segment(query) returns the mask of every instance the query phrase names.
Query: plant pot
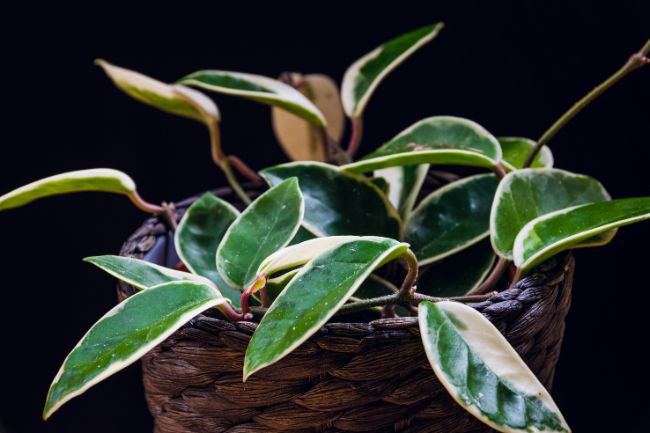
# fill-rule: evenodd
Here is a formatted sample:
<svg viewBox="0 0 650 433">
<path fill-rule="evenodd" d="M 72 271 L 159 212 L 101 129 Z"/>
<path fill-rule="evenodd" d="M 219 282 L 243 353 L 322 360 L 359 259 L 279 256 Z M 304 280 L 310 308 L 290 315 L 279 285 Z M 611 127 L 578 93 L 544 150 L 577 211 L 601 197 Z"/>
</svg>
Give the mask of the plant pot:
<svg viewBox="0 0 650 433">
<path fill-rule="evenodd" d="M 144 386 L 149 408 L 155 419 L 155 433 L 334 432 L 477 432 L 490 430 L 455 403 L 435 377 L 423 352 L 416 317 L 383 319 L 360 323 L 329 323 L 299 348 L 275 365 L 257 373 L 246 382 L 242 383 L 242 365 L 247 344 L 256 327 L 256 322 L 227 322 L 215 311 L 198 316 L 142 359 Z M 550 390 L 565 328 L 565 318 L 570 306 L 574 261 L 569 253 L 544 264 L 533 274 L 488 300 L 472 306 L 486 316 L 502 332 L 544 385 Z M 174 266 L 178 260 L 173 247 L 173 236 L 162 221 L 151 217 L 124 244 L 121 255 L 145 259 L 167 266 Z M 119 284 L 119 296 L 122 300 L 136 291 L 132 286 Z M 214 192 L 231 202 L 235 201 L 227 188 Z M 177 203 L 177 218 L 194 199 Z"/>
</svg>

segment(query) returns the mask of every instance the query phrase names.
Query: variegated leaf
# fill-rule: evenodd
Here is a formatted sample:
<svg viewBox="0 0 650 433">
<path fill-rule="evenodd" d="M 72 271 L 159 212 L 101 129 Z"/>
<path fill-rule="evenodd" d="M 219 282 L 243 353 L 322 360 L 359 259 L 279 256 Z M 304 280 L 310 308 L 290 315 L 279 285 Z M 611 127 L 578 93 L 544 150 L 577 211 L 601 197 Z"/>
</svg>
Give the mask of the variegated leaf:
<svg viewBox="0 0 650 433">
<path fill-rule="evenodd" d="M 326 119 L 317 107 L 296 89 L 277 80 L 264 76 L 237 72 L 217 70 L 204 70 L 195 72 L 179 80 L 179 84 L 195 87 L 214 92 L 242 97 L 269 105 L 282 108 L 316 125 L 326 126 Z"/>
<path fill-rule="evenodd" d="M 48 177 L 28 184 L 14 190 L 0 197 L 0 211 L 22 206 L 39 199 L 51 196 L 76 192 L 92 191 L 116 193 L 133 197 L 136 193 L 136 186 L 133 180 L 123 172 L 111 169 L 91 169 L 63 173 Z"/>
<path fill-rule="evenodd" d="M 373 92 L 381 81 L 395 68 L 418 49 L 434 38 L 443 27 L 443 23 L 437 23 L 406 33 L 379 46 L 353 63 L 345 72 L 342 84 L 341 96 L 346 114 L 350 117 L 359 117 L 362 113 Z"/>
<path fill-rule="evenodd" d="M 390 167 L 407 165 L 428 164 L 461 165 L 489 168 L 495 167 L 500 161 L 502 157 L 502 152 L 498 141 L 487 131 L 475 122 L 466 119 L 450 116 L 437 116 L 421 120 L 400 133 L 378 149 L 358 161 L 342 166 L 343 170 L 355 173 L 363 173 Z"/>
<path fill-rule="evenodd" d="M 429 169 L 430 164 L 424 164 L 420 165 L 412 165 L 392 167 L 374 171 L 376 177 L 385 179 L 389 186 L 388 198 L 393 205 L 398 211 L 403 220 L 407 219 L 411 212 Z"/>
<path fill-rule="evenodd" d="M 281 182 L 257 198 L 230 226 L 226 232 L 216 254 L 216 260 L 217 268 L 223 279 L 231 286 L 237 288 L 243 288 L 252 283 L 256 276 L 256 272 L 261 263 L 270 255 L 287 245 L 297 233 L 304 215 L 304 201 L 298 184 L 298 180 L 294 177 Z"/>
<path fill-rule="evenodd" d="M 554 255 L 566 249 L 585 246 L 583 242 L 587 241 L 597 235 L 609 233 L 613 229 L 645 220 L 650 219 L 650 197 L 620 199 L 583 205 L 546 214 L 531 221 L 522 228 L 515 239 L 513 253 L 515 265 L 523 272 L 527 271 Z"/>
<path fill-rule="evenodd" d="M 179 115 L 203 122 L 220 121 L 220 115 L 217 107 L 213 101 L 198 91 L 179 85 L 170 85 L 159 81 L 137 72 L 113 65 L 99 58 L 96 62 L 102 68 L 115 84 L 119 88 L 135 99 L 159 109 L 174 114 Z"/>
<path fill-rule="evenodd" d="M 598 181 L 588 176 L 574 174 L 563 170 L 555 169 L 524 169 L 509 173 L 500 182 L 496 192 L 490 215 L 490 232 L 493 247 L 498 254 L 505 258 L 512 259 L 512 249 L 516 236 L 525 224 L 538 217 L 555 211 L 583 204 L 610 200 L 608 193 Z"/>
<path fill-rule="evenodd" d="M 223 295 L 229 299 L 238 308 L 240 303 L 241 293 L 238 289 L 232 288 L 225 282 L 217 270 L 216 261 L 216 252 L 228 228 L 238 217 L 239 213 L 233 206 L 210 193 L 205 193 L 188 208 L 175 231 L 174 241 L 177 254 L 181 260 L 192 273 L 206 277 L 215 283 L 220 289 Z"/>
<path fill-rule="evenodd" d="M 435 304 L 425 301 L 419 304 L 419 328 L 426 354 L 437 377 L 457 403 L 485 424 L 501 432 L 516 433 L 534 432 L 569 433 L 570 429 L 556 405 L 547 391 L 499 331 L 479 312 L 464 304 L 453 302 L 440 302 Z"/>
<path fill-rule="evenodd" d="M 91 387 L 136 361 L 172 334 L 196 315 L 207 309 L 228 302 L 212 286 L 187 281 L 162 284 L 140 292 L 130 297 L 106 313 L 87 333 L 67 357 L 51 385 L 43 413 L 44 420 L 48 418 L 66 402 L 83 393 Z"/>
<path fill-rule="evenodd" d="M 244 380 L 257 371 L 282 359 L 316 332 L 352 295 L 373 270 L 406 253 L 408 245 L 390 239 L 373 237 L 365 237 L 338 246 L 325 252 L 311 260 L 295 275 L 273 303 L 260 322 L 247 348 L 244 364 Z"/>
</svg>

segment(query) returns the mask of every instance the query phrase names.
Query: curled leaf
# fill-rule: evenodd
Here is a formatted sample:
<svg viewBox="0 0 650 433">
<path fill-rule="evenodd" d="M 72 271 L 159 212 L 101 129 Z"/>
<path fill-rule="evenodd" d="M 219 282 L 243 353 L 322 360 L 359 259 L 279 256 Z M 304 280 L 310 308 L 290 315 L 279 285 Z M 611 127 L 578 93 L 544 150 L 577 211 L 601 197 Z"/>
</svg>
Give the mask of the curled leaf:
<svg viewBox="0 0 650 433">
<path fill-rule="evenodd" d="M 360 160 L 340 167 L 344 170 L 355 173 L 362 173 L 389 167 L 408 165 L 427 164 L 462 165 L 488 168 L 492 168 L 502 159 L 502 152 L 498 141 L 487 131 L 475 122 L 466 119 L 450 116 L 436 116 L 421 120 L 400 133 L 391 140 Z"/>
<path fill-rule="evenodd" d="M 373 92 L 381 81 L 395 68 L 418 49 L 433 39 L 443 27 L 442 23 L 432 24 L 399 36 L 381 45 L 354 62 L 345 72 L 342 84 L 341 96 L 346 114 L 350 117 L 359 117 L 362 113 Z"/>
<path fill-rule="evenodd" d="M 327 123 L 324 116 L 316 106 L 297 90 L 292 87 L 277 80 L 263 76 L 238 72 L 215 70 L 204 70 L 195 72 L 179 80 L 179 84 L 195 87 L 214 92 L 242 97 L 269 105 L 282 108 L 316 125 L 323 126 Z"/>
<path fill-rule="evenodd" d="M 515 265 L 524 272 L 531 269 L 557 253 L 570 248 L 586 246 L 580 243 L 592 238 L 597 235 L 610 233 L 612 229 L 650 219 L 650 196 L 641 198 L 628 198 L 583 205 L 546 214 L 531 221 L 523 227 L 515 239 L 513 253 Z"/>
<path fill-rule="evenodd" d="M 123 172 L 112 169 L 90 169 L 68 172 L 44 178 L 16 189 L 0 197 L 0 211 L 22 206 L 39 199 L 51 196 L 77 192 L 91 191 L 117 193 L 133 197 L 136 191 L 136 186 L 133 180 Z"/>
<path fill-rule="evenodd" d="M 137 72 L 110 64 L 99 58 L 96 62 L 114 82 L 116 86 L 135 99 L 164 111 L 203 122 L 220 121 L 220 116 L 217 106 L 208 97 L 197 91 L 183 86 L 166 84 Z"/>
<path fill-rule="evenodd" d="M 93 264 L 111 275 L 137 288 L 144 290 L 165 283 L 177 281 L 189 281 L 207 285 L 216 288 L 212 282 L 205 277 L 173 269 L 166 268 L 146 261 L 128 257 L 108 255 L 88 257 L 83 261 Z"/>
</svg>

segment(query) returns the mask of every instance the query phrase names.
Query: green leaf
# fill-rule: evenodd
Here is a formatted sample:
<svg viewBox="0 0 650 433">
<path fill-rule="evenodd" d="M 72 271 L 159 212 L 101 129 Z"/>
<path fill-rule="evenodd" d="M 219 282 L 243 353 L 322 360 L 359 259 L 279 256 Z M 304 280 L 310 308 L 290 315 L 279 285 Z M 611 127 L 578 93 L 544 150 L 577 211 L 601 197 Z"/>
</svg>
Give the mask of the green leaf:
<svg viewBox="0 0 650 433">
<path fill-rule="evenodd" d="M 324 252 L 342 244 L 361 238 L 357 236 L 331 236 L 312 239 L 295 245 L 289 246 L 277 251 L 265 259 L 260 265 L 256 273 L 256 277 L 263 273 L 270 276 L 277 272 L 303 265 Z"/>
<path fill-rule="evenodd" d="M 405 230 L 405 238 L 418 258 L 420 266 L 431 263 L 453 254 L 470 246 L 489 236 L 489 225 L 490 211 L 494 195 L 499 182 L 493 174 L 485 174 L 468 177 L 451 183 L 433 192 L 422 201 L 407 220 Z"/>
<path fill-rule="evenodd" d="M 139 289 L 147 289 L 165 283 L 177 281 L 190 281 L 216 287 L 211 281 L 202 276 L 163 267 L 146 261 L 128 257 L 108 255 L 88 257 L 83 261 L 93 264 L 111 275 Z"/>
<path fill-rule="evenodd" d="M 503 154 L 503 164 L 509 172 L 523 167 L 528 156 L 535 145 L 535 141 L 526 138 L 518 137 L 500 137 L 498 138 Z M 543 146 L 535 158 L 532 164 L 531 168 L 552 168 L 554 163 L 554 159 L 550 149 L 547 146 Z"/>
<path fill-rule="evenodd" d="M 257 269 L 266 257 L 287 245 L 296 234 L 302 221 L 304 212 L 304 201 L 296 178 L 290 178 L 278 184 L 257 198 L 230 226 L 226 232 L 216 254 L 216 262 L 218 271 L 226 282 L 233 287 L 240 288 L 245 287 L 255 279 Z"/>
<path fill-rule="evenodd" d="M 123 172 L 111 169 L 91 169 L 89 170 L 72 171 L 48 177 L 28 184 L 14 190 L 0 197 L 0 211 L 22 206 L 41 198 L 57 195 L 78 192 L 92 191 L 116 193 L 131 196 L 135 194 L 136 186 L 133 180 Z"/>
<path fill-rule="evenodd" d="M 52 384 L 49 391 L 43 414 L 44 419 L 48 418 L 66 402 L 84 392 L 92 386 L 132 364 L 198 314 L 209 308 L 228 302 L 213 287 L 203 284 L 185 281 L 162 284 L 133 295 L 112 309 L 93 326 L 67 357 Z"/>
<path fill-rule="evenodd" d="M 606 233 L 612 229 L 650 219 L 650 196 L 640 198 L 631 198 L 588 204 L 547 214 L 533 220 L 524 226 L 515 239 L 513 256 L 515 265 L 523 271 L 529 270 L 557 253 L 572 247 L 599 234 Z"/>
<path fill-rule="evenodd" d="M 426 301 L 419 304 L 419 327 L 426 354 L 437 377 L 457 403 L 482 422 L 501 432 L 570 432 L 570 429 L 556 405 L 547 391 L 499 331 L 483 316 L 472 308 L 460 303 L 444 301 L 436 304 Z"/>
<path fill-rule="evenodd" d="M 303 227 L 301 226 L 298 231 L 294 237 L 291 241 L 289 245 L 294 245 L 303 242 L 307 240 L 314 239 L 315 235 L 310 232 Z"/>
<path fill-rule="evenodd" d="M 443 23 L 437 23 L 406 33 L 379 46 L 353 63 L 344 74 L 341 91 L 341 97 L 346 114 L 350 117 L 360 117 L 370 97 L 378 85 L 391 71 L 422 46 L 433 39 L 444 26 Z"/>
<path fill-rule="evenodd" d="M 297 177 L 300 182 L 300 187 L 305 199 L 305 218 L 303 224 L 308 230 L 319 236 L 352 235 L 378 235 L 393 238 L 400 238 L 400 220 L 399 216 L 384 194 L 373 184 L 362 176 L 342 172 L 335 166 L 314 162 L 297 162 L 275 166 L 259 172 L 270 185 L 276 185 L 289 177 Z"/>
<path fill-rule="evenodd" d="M 486 239 L 460 252 L 432 264 L 421 270 L 418 280 L 417 287 L 418 293 L 439 297 L 446 297 L 461 296 L 480 285 L 488 275 L 495 261 L 496 257 L 489 241 Z"/>
<path fill-rule="evenodd" d="M 266 288 L 267 294 L 270 300 L 274 301 L 284 289 L 287 285 L 296 275 L 299 271 L 299 269 L 294 269 L 278 276 L 267 280 L 265 288 Z"/>
<path fill-rule="evenodd" d="M 203 122 L 220 121 L 220 114 L 217 107 L 211 99 L 197 91 L 183 86 L 166 84 L 134 71 L 119 67 L 98 58 L 95 63 L 101 67 L 115 84 L 119 88 L 134 99 L 164 111 Z"/>
<path fill-rule="evenodd" d="M 180 84 L 196 87 L 219 93 L 242 97 L 269 105 L 282 108 L 316 125 L 326 126 L 326 119 L 316 106 L 297 90 L 292 87 L 277 80 L 263 76 L 237 72 L 214 70 L 204 70 L 195 72 L 179 80 Z"/>
<path fill-rule="evenodd" d="M 391 203 L 398 211 L 403 220 L 407 219 L 411 212 L 419 192 L 423 184 L 430 167 L 429 163 L 420 165 L 414 165 L 391 167 L 375 171 L 374 174 L 377 178 L 383 178 L 388 183 L 389 187 L 388 197 Z"/>
<path fill-rule="evenodd" d="M 519 232 L 529 221 L 548 213 L 578 205 L 609 200 L 609 195 L 600 183 L 592 177 L 580 175 L 557 169 L 525 169 L 509 173 L 501 181 L 496 193 L 490 216 L 490 229 L 492 244 L 498 254 L 508 259 L 512 259 L 512 250 L 515 238 Z"/>
<path fill-rule="evenodd" d="M 367 237 L 340 245 L 318 256 L 304 266 L 279 295 L 262 319 L 247 348 L 244 364 L 244 380 L 257 371 L 280 360 L 314 334 L 351 296 L 372 271 L 387 262 L 402 255 L 407 251 L 408 245 L 389 239 L 374 237 Z"/>
<path fill-rule="evenodd" d="M 240 291 L 232 288 L 223 280 L 216 267 L 216 252 L 228 228 L 240 214 L 233 206 L 210 193 L 205 193 L 189 207 L 177 227 L 174 239 L 175 247 L 180 259 L 192 273 L 206 277 L 215 283 L 221 290 L 222 294 L 232 301 L 233 305 L 239 307 L 241 295 Z"/>
<path fill-rule="evenodd" d="M 342 166 L 343 170 L 355 173 L 362 173 L 389 167 L 405 165 L 426 164 L 462 165 L 489 168 L 493 168 L 502 158 L 502 152 L 498 141 L 482 127 L 473 121 L 461 118 L 449 116 L 436 116 L 419 121 L 402 132 L 375 151 L 358 161 Z"/>
</svg>

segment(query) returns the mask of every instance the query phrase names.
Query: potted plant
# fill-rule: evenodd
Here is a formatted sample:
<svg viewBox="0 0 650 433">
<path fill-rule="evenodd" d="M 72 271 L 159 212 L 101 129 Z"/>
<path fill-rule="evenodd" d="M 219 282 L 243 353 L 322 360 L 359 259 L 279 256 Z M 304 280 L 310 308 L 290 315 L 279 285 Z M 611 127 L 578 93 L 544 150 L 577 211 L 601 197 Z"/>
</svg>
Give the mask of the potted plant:
<svg viewBox="0 0 650 433">
<path fill-rule="evenodd" d="M 649 62 L 650 40 L 611 77 L 571 108 L 537 141 L 516 137 L 496 138 L 474 121 L 450 116 L 434 116 L 415 123 L 362 159 L 353 160 L 361 139 L 363 111 L 377 85 L 396 66 L 438 34 L 443 24 L 434 24 L 397 37 L 360 58 L 344 74 L 339 100 L 337 85 L 325 76 L 286 74 L 279 80 L 231 71 L 199 70 L 170 85 L 102 61 L 97 61 L 116 85 L 130 96 L 165 111 L 199 121 L 208 128 L 213 161 L 223 171 L 230 186 L 178 203 L 151 204 L 142 198 L 129 175 L 107 168 L 64 173 L 28 184 L 0 197 L 0 210 L 14 208 L 47 196 L 82 191 L 121 193 L 152 217 L 127 241 L 120 256 L 98 256 L 85 259 L 120 280 L 120 301 L 87 332 L 63 363 L 48 393 L 43 415 L 47 419 L 68 400 L 141 358 L 148 401 L 159 432 L 392 431 L 478 431 L 487 427 L 502 431 L 571 431 L 549 393 L 570 300 L 573 260 L 567 250 L 607 244 L 621 226 L 650 218 L 650 197 L 612 200 L 596 179 L 554 168 L 548 141 L 580 110 L 625 75 Z M 241 160 L 222 151 L 219 133 L 220 116 L 216 104 L 198 89 L 243 97 L 272 106 L 275 133 L 288 154 L 297 161 L 254 172 Z M 353 126 L 348 147 L 340 147 L 344 114 Z M 452 166 L 462 177 L 437 169 Z M 242 186 L 237 175 L 250 181 Z"/>
</svg>

